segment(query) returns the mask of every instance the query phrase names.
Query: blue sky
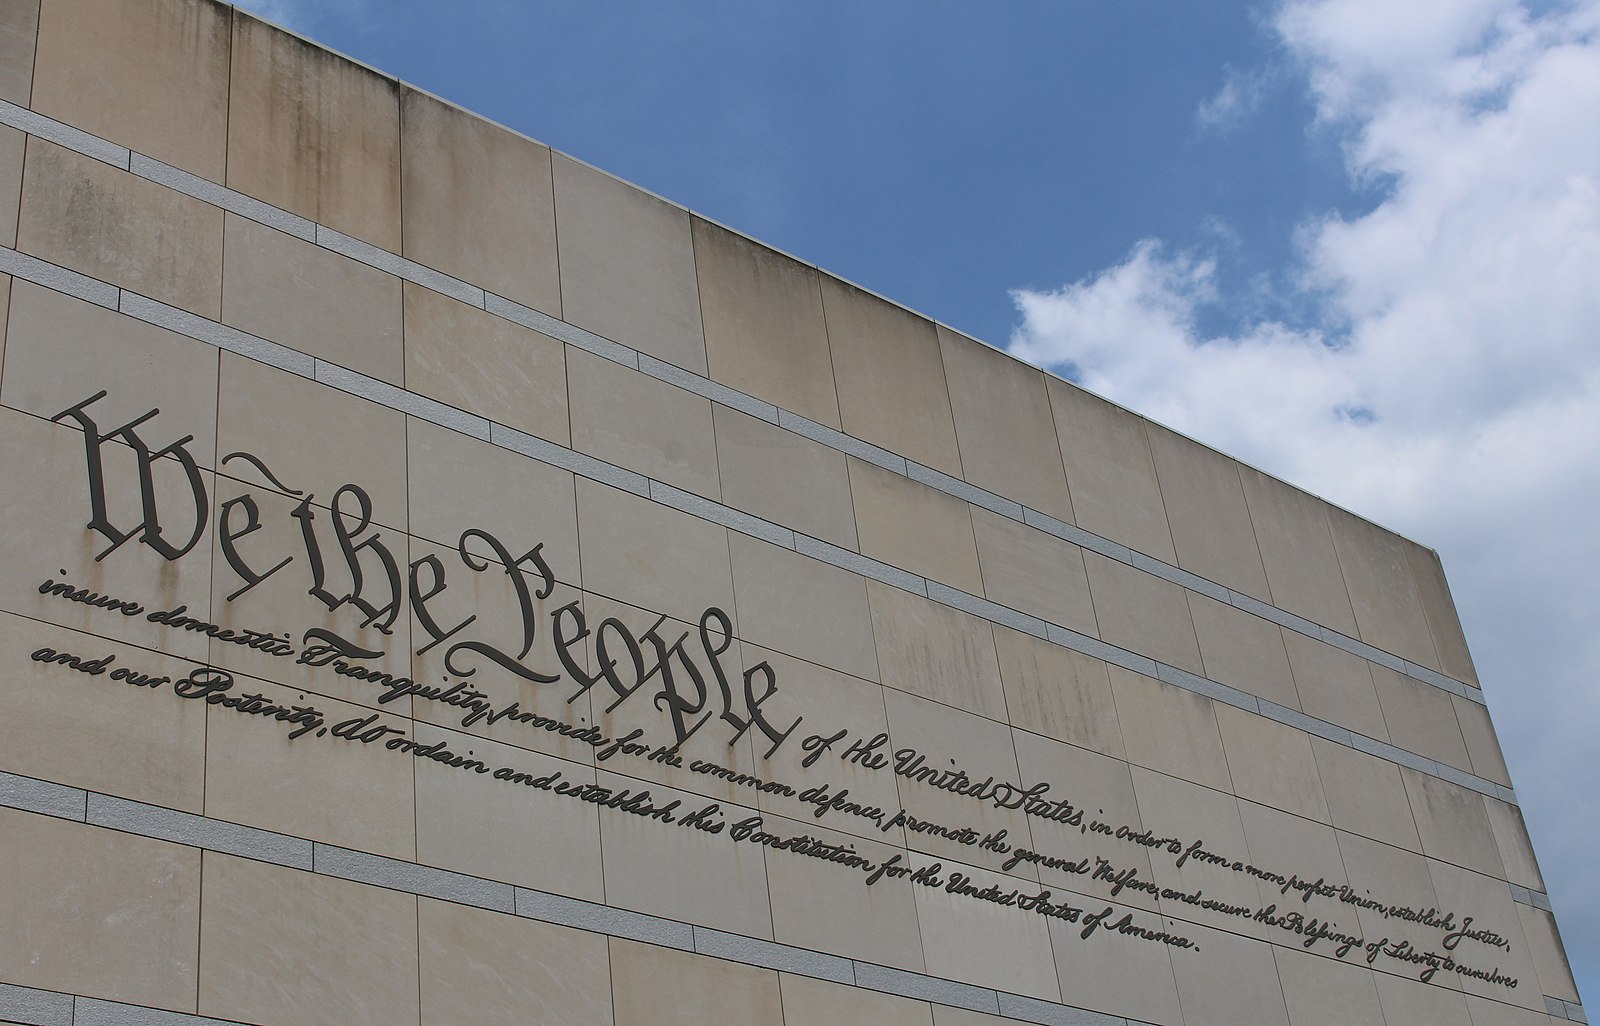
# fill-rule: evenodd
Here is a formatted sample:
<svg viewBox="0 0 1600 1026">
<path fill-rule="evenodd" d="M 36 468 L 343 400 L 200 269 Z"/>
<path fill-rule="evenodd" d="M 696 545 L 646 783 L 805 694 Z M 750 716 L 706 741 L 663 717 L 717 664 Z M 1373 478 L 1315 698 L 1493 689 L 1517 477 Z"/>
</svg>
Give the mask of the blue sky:
<svg viewBox="0 0 1600 1026">
<path fill-rule="evenodd" d="M 286 26 L 1046 367 L 1441 550 L 1582 991 L 1600 992 L 1600 872 L 1591 853 L 1600 832 L 1600 528 L 1600 126 L 1600 0 L 1260 0 L 1254 3 L 955 2 L 465 2 L 262 0 L 245 4 Z"/>
</svg>

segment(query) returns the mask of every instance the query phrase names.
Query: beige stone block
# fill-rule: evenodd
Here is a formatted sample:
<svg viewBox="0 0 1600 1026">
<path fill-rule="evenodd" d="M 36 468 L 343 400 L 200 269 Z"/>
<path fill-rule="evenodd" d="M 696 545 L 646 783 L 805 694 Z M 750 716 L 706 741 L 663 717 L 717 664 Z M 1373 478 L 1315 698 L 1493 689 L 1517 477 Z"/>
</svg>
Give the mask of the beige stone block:
<svg viewBox="0 0 1600 1026">
<path fill-rule="evenodd" d="M 933 1026 L 932 1007 L 927 1003 L 782 972 L 780 978 L 785 1026 Z"/>
<path fill-rule="evenodd" d="M 227 217 L 227 256 L 222 295 L 222 320 L 228 324 L 327 361 L 399 385 L 403 382 L 405 367 L 402 321 L 403 305 L 400 278 L 230 213 Z"/>
<path fill-rule="evenodd" d="M 1535 983 L 1557 983 L 1551 966 L 1552 979 L 1546 980 L 1536 970 L 1535 952 L 1524 936 L 1519 908 L 1502 878 L 1482 874 L 1430 859 L 1429 867 L 1441 909 L 1455 912 L 1457 928 L 1491 929 L 1503 939 L 1504 946 L 1467 938 L 1460 939 L 1451 953 L 1457 962 L 1485 972 L 1496 968 L 1503 975 L 1520 981 L 1517 987 L 1463 975 L 1459 977 L 1459 988 L 1465 992 L 1531 1009 L 1545 1010 L 1544 998 Z M 1443 931 L 1436 931 L 1436 937 L 1444 937 Z"/>
<path fill-rule="evenodd" d="M 1505 879 L 1505 873 L 1484 804 L 1484 796 L 1442 779 L 1401 766 L 1400 771 L 1412 807 L 1424 854 Z"/>
<path fill-rule="evenodd" d="M 558 316 L 562 313 L 550 152 L 547 147 L 417 91 L 402 90 L 404 255 L 516 302 Z"/>
<path fill-rule="evenodd" d="M 716 380 L 812 420 L 838 428 L 840 419 L 817 270 L 698 217 L 691 219 L 710 376 Z"/>
<path fill-rule="evenodd" d="M 1408 1026 L 1457 1026 L 1470 1020 L 1464 999 L 1461 994 L 1414 980 L 1378 972 L 1374 980 L 1386 1021 L 1392 1023 L 1404 1023 Z"/>
<path fill-rule="evenodd" d="M 1168 916 L 1251 937 L 1266 937 L 1268 928 L 1252 920 L 1260 902 L 1255 878 L 1231 868 L 1232 861 L 1250 863 L 1250 852 L 1234 796 L 1134 766 L 1131 772 L 1142 821 L 1157 838 L 1176 838 L 1184 853 L 1198 840 L 1206 852 L 1227 859 L 1227 864 L 1210 863 L 1192 855 L 1181 866 L 1168 845 L 1152 849 L 1149 854 L 1154 881 L 1162 887 L 1226 903 L 1233 911 L 1217 908 L 1206 908 L 1175 898 L 1161 900 L 1161 908 Z M 1178 970 L 1186 959 L 1192 960 L 1192 951 L 1174 951 L 1174 968 Z M 1191 937 L 1199 927 L 1177 931 Z"/>
<path fill-rule="evenodd" d="M 208 852 L 206 856 L 202 925 L 205 947 L 199 990 L 199 1014 L 277 1026 L 313 1022 L 418 1022 L 418 899 L 412 895 Z"/>
<path fill-rule="evenodd" d="M 410 633 L 414 643 L 399 650 L 410 658 L 401 671 L 417 681 L 447 691 L 435 699 L 424 693 L 414 699 L 410 710 L 417 719 L 579 763 L 593 763 L 593 744 L 572 734 L 586 732 L 593 722 L 590 699 L 558 654 L 555 638 L 557 626 L 572 640 L 570 654 L 581 670 L 590 671 L 593 628 L 599 624 L 582 620 L 585 598 L 582 592 L 561 583 L 546 589 L 547 582 L 529 563 L 520 563 L 521 581 L 505 572 L 503 563 L 481 558 L 462 559 L 458 550 L 413 540 L 410 560 L 418 566 L 419 594 L 432 594 L 436 575 L 445 586 L 420 606 L 435 625 L 426 624 L 413 597 Z"/>
<path fill-rule="evenodd" d="M 935 323 L 826 274 L 820 281 L 829 347 L 832 355 L 843 431 L 953 476 L 961 477 L 962 465 Z"/>
<path fill-rule="evenodd" d="M 1191 592 L 1186 595 L 1207 677 L 1284 706 L 1299 709 L 1301 705 L 1287 657 L 1282 629 L 1272 622 L 1198 593 Z"/>
<path fill-rule="evenodd" d="M 993 887 L 1003 894 L 1016 891 L 1024 895 L 1038 894 L 1035 883 L 946 860 L 939 874 L 948 884 L 943 888 L 916 886 L 914 891 L 929 974 L 1049 1001 L 1061 1001 L 1048 917 L 948 890 L 961 876 L 961 884 L 983 890 Z M 920 866 L 930 862 L 925 856 L 913 856 L 912 864 Z"/>
<path fill-rule="evenodd" d="M 1081 548 L 989 510 L 971 506 L 971 516 L 978 549 L 986 598 L 1090 636 L 1099 635 Z"/>
<path fill-rule="evenodd" d="M 465 771 L 426 759 L 415 759 L 418 862 L 468 874 L 593 901 L 604 901 L 598 814 L 595 807 L 545 789 L 540 783 L 595 782 L 593 766 L 574 763 L 421 722 L 415 724 L 415 740 L 428 746 L 443 740 L 448 749 L 522 776 L 507 779 Z"/>
<path fill-rule="evenodd" d="M 731 1009 L 737 1009 L 737 1020 L 750 1026 L 784 1026 L 783 1010 L 777 972 L 661 947 L 612 938 L 610 942 L 612 987 L 615 1026 L 695 1026 L 727 1020 Z"/>
<path fill-rule="evenodd" d="M 728 531 L 723 527 L 648 500 L 579 477 L 577 481 L 577 503 L 585 589 L 697 625 L 707 607 L 719 607 L 738 625 L 729 559 Z"/>
<path fill-rule="evenodd" d="M 21 192 L 26 136 L 23 132 L 9 127 L 0 126 L 0 244 L 15 248 L 21 197 Z"/>
<path fill-rule="evenodd" d="M 1087 939 L 1082 936 L 1083 924 L 1051 920 L 1049 926 L 1064 1003 L 1154 1023 L 1182 1023 L 1172 965 L 1173 957 L 1183 957 L 1187 952 L 1131 935 L 1099 929 Z M 1075 904 L 1085 904 L 1086 910 L 1097 915 L 1109 907 L 1113 910 L 1105 925 L 1116 925 L 1125 915 L 1132 915 L 1131 925 L 1186 936 L 1193 932 L 1192 925 L 1101 901 L 1080 902 L 1073 894 L 1060 896 Z"/>
<path fill-rule="evenodd" d="M 1046 387 L 1046 374 L 1004 353 L 940 326 L 937 332 L 967 481 L 1069 523 L 1075 521 Z"/>
<path fill-rule="evenodd" d="M 1238 470 L 1261 557 L 1276 606 L 1354 637 L 1357 629 L 1328 522 L 1327 502 L 1250 467 L 1240 465 Z"/>
<path fill-rule="evenodd" d="M 1197 942 L 1197 948 L 1172 951 L 1172 964 L 1186 1026 L 1223 1026 L 1289 1024 L 1288 1015 L 1274 957 L 1274 947 L 1259 941 L 1199 926 L 1185 932 Z"/>
<path fill-rule="evenodd" d="M 742 535 L 729 533 L 728 540 L 739 607 L 737 622 L 741 637 L 756 644 L 819 663 L 867 680 L 877 680 L 879 675 L 865 580 L 853 573 Z"/>
<path fill-rule="evenodd" d="M 1339 887 L 1348 883 L 1333 828 L 1241 799 L 1238 810 L 1248 844 L 1251 865 L 1267 874 L 1257 878 L 1258 908 L 1272 910 L 1272 916 L 1314 918 L 1342 937 L 1361 939 L 1363 934 L 1354 908 L 1337 897 L 1314 894 L 1305 885 L 1325 884 Z M 1347 940 L 1322 938 L 1307 947 L 1305 934 L 1294 932 L 1292 918 L 1289 923 L 1267 927 L 1264 937 L 1275 945 L 1332 958 L 1346 958 L 1353 962 L 1364 957 L 1361 944 L 1354 942 L 1342 956 L 1340 952 Z"/>
<path fill-rule="evenodd" d="M 404 365 L 406 388 L 513 428 L 566 445 L 570 440 L 565 348 L 558 340 L 408 282 L 404 284 Z"/>
<path fill-rule="evenodd" d="M 221 365 L 218 452 L 226 454 L 241 450 L 257 456 L 283 485 L 309 494 L 318 505 L 330 504 L 336 492 L 346 484 L 356 484 L 370 496 L 373 522 L 404 530 L 407 524 L 405 425 L 404 414 L 293 374 L 225 353 Z M 258 471 L 239 462 L 230 462 L 224 469 L 258 491 L 265 481 Z M 356 511 L 353 498 L 345 509 Z"/>
<path fill-rule="evenodd" d="M 693 493 L 715 499 L 720 497 L 717 455 L 710 400 L 583 351 L 572 348 L 566 360 L 573 448 Z"/>
<path fill-rule="evenodd" d="M 396 82 L 239 12 L 234 19 L 228 126 L 227 186 L 392 252 L 400 252 L 401 225 L 400 123 Z"/>
<path fill-rule="evenodd" d="M 32 109 L 218 183 L 223 180 L 227 143 L 229 67 L 232 12 L 227 6 L 197 0 L 177 0 L 136 8 L 114 0 L 50 0 L 40 12 Z"/>
<path fill-rule="evenodd" d="M 1416 586 L 1442 672 L 1474 686 L 1478 683 L 1473 663 L 1442 566 L 1437 552 L 1406 540 L 1404 546 L 1413 581 Z"/>
<path fill-rule="evenodd" d="M 970 593 L 981 593 L 984 586 L 968 503 L 906 478 L 852 458 L 848 460 L 849 476 L 861 553 Z"/>
<path fill-rule="evenodd" d="M 255 679 L 235 678 L 230 696 L 259 695 L 282 709 L 308 705 L 321 714 L 325 726 L 291 738 L 304 725 L 284 723 L 221 706 L 209 706 L 206 728 L 206 815 L 346 847 L 409 860 L 415 857 L 415 804 L 411 755 L 385 750 L 384 740 L 412 736 L 412 723 L 406 719 Z M 361 730 L 383 725 L 391 731 L 381 741 L 366 743 L 337 736 L 338 725 L 369 720 Z"/>
<path fill-rule="evenodd" d="M 130 449 L 111 442 L 101 448 L 109 529 L 128 537 L 116 547 L 107 535 L 86 529 L 92 514 L 84 434 L 78 429 L 0 408 L 0 471 L 4 480 L 30 482 L 26 494 L 10 488 L 0 494 L 0 513 L 8 527 L 0 537 L 0 564 L 10 569 L 0 585 L 0 603 L 10 612 L 197 660 L 206 659 L 206 637 L 164 627 L 148 620 L 147 614 L 186 605 L 193 616 L 207 617 L 210 604 L 211 516 L 196 537 L 195 499 L 188 477 L 175 460 L 158 460 L 153 471 L 154 499 L 166 544 L 180 550 L 195 538 L 188 552 L 172 562 L 140 539 L 145 521 L 138 467 Z M 45 581 L 137 606 L 134 615 L 38 591 Z M 157 449 L 179 439 L 191 426 L 162 416 L 138 427 Z M 201 472 L 201 486 L 209 493 L 213 487 L 212 474 Z"/>
<path fill-rule="evenodd" d="M 581 581 L 574 474 L 427 422 L 413 419 L 407 422 L 408 519 L 413 535 L 448 545 L 457 545 L 468 528 L 489 532 L 517 557 L 541 544 L 541 554 L 559 581 L 576 585 Z M 486 556 L 493 553 L 481 540 L 469 540 L 469 550 Z"/>
<path fill-rule="evenodd" d="M 0 978 L 11 984 L 182 1011 L 195 1009 L 200 900 L 200 853 L 193 848 L 0 808 Z"/>
<path fill-rule="evenodd" d="M 1008 726 L 921 698 L 886 689 L 884 693 L 891 742 L 885 751 L 895 753 L 895 770 L 905 818 L 907 846 L 915 851 L 997 871 L 1009 856 L 978 847 L 984 837 L 1003 833 L 1007 844 L 1032 847 L 1029 817 L 1019 808 L 999 808 L 993 798 L 973 797 L 935 786 L 945 772 L 961 772 L 973 785 L 991 778 L 997 783 L 1022 784 Z M 1016 867 L 1012 875 L 1032 880 L 1039 877 L 1032 865 Z"/>
<path fill-rule="evenodd" d="M 206 705 L 174 696 L 172 682 L 188 676 L 193 664 L 9 614 L 0 615 L 0 656 L 11 669 L 0 684 L 7 713 L 0 730 L 0 769 L 180 810 L 199 812 L 204 802 Z M 45 647 L 89 662 L 111 657 L 99 673 L 80 672 L 67 665 L 32 661 L 29 655 Z"/>
<path fill-rule="evenodd" d="M 1312 738 L 1311 743 L 1332 823 L 1338 828 L 1418 852 L 1422 850 L 1398 765 L 1322 738 Z"/>
<path fill-rule="evenodd" d="M 1239 465 L 1231 458 L 1148 421 L 1146 428 L 1180 567 L 1266 602 L 1272 599 L 1239 477 Z"/>
<path fill-rule="evenodd" d="M 560 265 L 562 313 L 569 322 L 698 374 L 706 374 L 706 358 L 689 214 L 682 208 L 666 202 L 630 184 L 557 152 L 552 157 Z"/>
<path fill-rule="evenodd" d="M 1386 1026 L 1380 1005 L 1373 973 L 1363 966 L 1280 947 L 1273 952 L 1291 1026 Z"/>
<path fill-rule="evenodd" d="M 1106 664 L 1101 660 L 1004 627 L 994 626 L 994 636 L 1010 722 L 1018 727 L 1119 759 L 1126 756 Z"/>
<path fill-rule="evenodd" d="M 417 906 L 421 1024 L 432 1026 L 469 1022 L 483 1026 L 523 1026 L 529 1022 L 586 1024 L 611 1022 L 611 995 L 608 941 L 604 936 L 422 897 Z"/>
<path fill-rule="evenodd" d="M 1550 1016 L 1546 1012 L 1527 1008 L 1518 1008 L 1499 1001 L 1468 995 L 1466 1001 L 1471 1018 L 1472 1026 L 1548 1026 L 1552 1023 L 1563 1026 L 1571 1022 L 1564 1015 L 1559 1017 Z"/>
<path fill-rule="evenodd" d="M 1083 552 L 1083 558 L 1100 634 L 1105 641 L 1196 673 L 1203 673 L 1203 665 L 1185 591 L 1178 586 L 1120 562 L 1093 552 Z"/>
<path fill-rule="evenodd" d="M 850 675 L 742 642 L 741 649 L 745 663 L 768 662 L 775 676 L 778 691 L 761 707 L 771 723 L 784 730 L 799 717 L 802 722 L 781 748 L 761 764 L 760 775 L 789 784 L 798 793 L 762 792 L 756 796 L 761 811 L 852 835 L 901 843 L 904 831 L 899 827 L 884 831 L 900 802 L 893 774 L 868 768 L 855 758 L 846 758 L 852 745 L 868 743 L 881 734 L 887 736 L 888 725 L 881 687 Z M 803 746 L 807 736 L 835 739 L 819 755 Z M 769 746 L 757 737 L 761 753 Z M 837 796 L 840 805 L 828 804 Z"/>
<path fill-rule="evenodd" d="M 195 437 L 186 447 L 200 467 L 214 467 L 218 352 L 214 347 L 23 280 L 14 284 L 1 397 L 9 407 L 48 419 L 104 390 L 108 394 L 84 409 L 102 432 L 114 430 L 157 408 L 161 415 L 135 429 L 154 452 L 187 434 Z"/>
<path fill-rule="evenodd" d="M 1371 738 L 1387 741 L 1389 736 L 1368 663 L 1365 659 L 1294 631 L 1284 630 L 1282 635 L 1302 710 L 1312 716 L 1347 727 Z"/>
<path fill-rule="evenodd" d="M 1419 912 L 1441 909 L 1442 903 L 1435 890 L 1427 859 L 1423 856 L 1340 830 L 1336 832 L 1339 850 L 1352 891 L 1362 899 L 1381 903 L 1377 908 L 1352 905 L 1360 930 L 1370 942 L 1381 940 L 1404 941 L 1424 951 L 1436 950 L 1442 938 L 1439 931 L 1423 924 L 1385 915 L 1384 910 L 1391 906 L 1405 907 Z M 1401 973 L 1411 977 L 1410 965 L 1381 956 L 1374 966 L 1381 973 Z M 1435 976 L 1437 985 L 1455 990 L 1461 989 L 1458 977 Z"/>
<path fill-rule="evenodd" d="M 1541 891 L 1545 891 L 1545 885 L 1535 857 L 1522 815 L 1518 807 L 1486 797 L 1485 806 L 1509 882 Z"/>
<path fill-rule="evenodd" d="M 1061 453 L 1073 499 L 1077 525 L 1174 565 L 1177 559 L 1142 418 L 1069 383 L 1046 378 Z"/>
<path fill-rule="evenodd" d="M 1223 791 L 1231 790 L 1229 771 L 1211 699 L 1111 664 L 1107 669 L 1129 761 Z"/>
<path fill-rule="evenodd" d="M 712 405 L 723 503 L 848 549 L 857 550 L 857 536 L 846 455 L 781 427 L 720 405 Z"/>
<path fill-rule="evenodd" d="M 1002 721 L 1007 718 L 1005 697 L 990 622 L 875 581 L 866 582 L 881 679 L 882 684 Z"/>
<path fill-rule="evenodd" d="M 35 138 L 28 145 L 17 237 L 17 249 L 214 320 L 218 316 L 223 247 L 221 210 L 88 157 Z"/>
<path fill-rule="evenodd" d="M 0 274 L 0 363 L 3 363 L 4 349 L 4 342 L 7 330 L 7 323 L 12 281 L 9 275 Z M 0 377 L 1 382 L 4 377 Z"/>
<path fill-rule="evenodd" d="M 1580 1002 L 1569 964 L 1552 915 L 1546 911 L 1515 903 L 1514 910 L 1519 918 L 1523 935 L 1536 972 L 1541 994 L 1551 995 L 1574 1003 Z"/>
<path fill-rule="evenodd" d="M 1508 787 L 1512 784 L 1487 708 L 1452 694 L 1451 699 L 1460 729 L 1469 754 L 1471 771 L 1477 775 L 1497 782 Z"/>
<path fill-rule="evenodd" d="M 615 794 L 645 795 L 650 809 L 670 808 L 671 822 L 619 809 L 600 809 L 606 900 L 608 904 L 752 937 L 772 939 L 773 925 L 763 847 L 757 843 L 732 841 L 733 827 L 759 815 L 755 810 L 601 771 L 597 783 Z M 684 818 L 709 809 L 704 822 L 725 824 L 719 833 L 684 824 Z"/>
<path fill-rule="evenodd" d="M 1464 770 L 1470 770 L 1471 763 L 1450 693 L 1372 662 L 1369 667 L 1383 712 L 1390 739 L 1396 746 Z"/>
<path fill-rule="evenodd" d="M 1440 669 L 1427 619 L 1413 578 L 1407 554 L 1407 542 L 1399 536 L 1330 505 L 1327 515 L 1361 639 L 1379 648 L 1432 669 Z"/>
<path fill-rule="evenodd" d="M 1042 782 L 1052 785 L 1043 797 L 1046 802 L 1068 801 L 1081 814 L 1062 822 L 1037 816 L 1028 823 L 1032 847 L 1018 840 L 1013 847 L 1042 855 L 1045 861 L 1036 861 L 1014 850 L 1019 865 L 1033 866 L 1042 884 L 1154 911 L 1158 908 L 1155 898 L 1144 891 L 1124 890 L 1113 896 L 1114 882 L 1091 878 L 1102 858 L 1120 871 L 1133 867 L 1144 882 L 1151 879 L 1150 858 L 1146 849 L 1088 828 L 1096 822 L 1114 828 L 1125 825 L 1135 832 L 1143 828 L 1127 763 L 1021 731 L 1012 731 L 1021 778 L 1028 787 Z M 1052 864 L 1049 860 L 1062 860 L 1065 864 Z M 1083 873 L 1075 867 L 1087 863 Z"/>
<path fill-rule="evenodd" d="M 869 886 L 870 875 L 863 870 L 771 847 L 765 855 L 775 941 L 918 972 L 925 971 L 922 935 L 919 931 L 918 903 L 913 892 L 924 887 L 905 878 L 881 877 Z M 877 868 L 887 863 L 902 867 L 908 864 L 906 852 L 882 841 L 899 833 L 881 834 L 877 840 L 860 838 L 816 827 L 814 820 L 795 821 L 767 815 L 760 829 L 782 838 L 808 836 L 835 847 L 848 848 Z M 917 866 L 925 863 L 914 858 L 908 861 Z"/>
<path fill-rule="evenodd" d="M 1310 743 L 1312 736 L 1301 730 L 1218 702 L 1214 710 L 1226 754 L 1234 791 L 1240 797 L 1325 823 L 1331 821 Z"/>
<path fill-rule="evenodd" d="M 21 106 L 27 106 L 30 100 L 40 0 L 14 0 L 0 7 L 0 98 Z"/>
</svg>

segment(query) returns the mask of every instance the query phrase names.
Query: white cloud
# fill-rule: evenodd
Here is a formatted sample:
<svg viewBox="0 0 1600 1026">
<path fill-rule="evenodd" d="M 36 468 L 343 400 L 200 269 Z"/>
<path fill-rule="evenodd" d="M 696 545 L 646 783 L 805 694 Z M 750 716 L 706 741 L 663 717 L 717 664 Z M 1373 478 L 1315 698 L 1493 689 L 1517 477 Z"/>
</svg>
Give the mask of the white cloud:
<svg viewBox="0 0 1600 1026">
<path fill-rule="evenodd" d="M 1600 817 L 1600 602 L 1595 581 L 1600 562 L 1600 355 L 1600 0 L 1579 0 L 1536 15 L 1512 0 L 1290 0 L 1273 24 L 1305 75 L 1323 125 L 1344 134 L 1351 179 L 1386 186 L 1382 202 L 1360 218 L 1329 217 L 1300 226 L 1295 305 L 1320 311 L 1310 330 L 1261 321 L 1230 337 L 1201 337 L 1196 316 L 1208 303 L 1230 303 L 1205 252 L 1173 252 L 1154 239 L 1138 243 L 1123 263 L 1055 291 L 1015 293 L 1021 319 L 1010 349 L 1035 363 L 1067 369 L 1089 387 L 1441 549 L 1581 981 L 1600 976 L 1600 872 L 1589 852 Z"/>
<path fill-rule="evenodd" d="M 1216 93 L 1202 102 L 1197 108 L 1195 116 L 1197 127 L 1203 132 L 1222 134 L 1241 124 L 1258 110 L 1276 76 L 1270 68 L 1241 71 L 1229 65 L 1224 70 L 1224 82 Z"/>
</svg>

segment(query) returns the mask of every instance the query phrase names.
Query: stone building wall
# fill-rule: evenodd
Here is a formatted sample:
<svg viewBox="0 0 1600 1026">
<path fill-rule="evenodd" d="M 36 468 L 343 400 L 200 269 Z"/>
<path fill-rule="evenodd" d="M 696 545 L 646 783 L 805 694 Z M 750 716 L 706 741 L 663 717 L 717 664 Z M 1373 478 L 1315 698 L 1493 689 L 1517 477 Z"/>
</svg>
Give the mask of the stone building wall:
<svg viewBox="0 0 1600 1026">
<path fill-rule="evenodd" d="M 0 504 L 0 1021 L 59 1023 L 999 1024 L 1542 1024 L 1584 1020 L 1437 554 L 1012 358 L 563 155 L 211 0 L 0 0 Z"/>
</svg>

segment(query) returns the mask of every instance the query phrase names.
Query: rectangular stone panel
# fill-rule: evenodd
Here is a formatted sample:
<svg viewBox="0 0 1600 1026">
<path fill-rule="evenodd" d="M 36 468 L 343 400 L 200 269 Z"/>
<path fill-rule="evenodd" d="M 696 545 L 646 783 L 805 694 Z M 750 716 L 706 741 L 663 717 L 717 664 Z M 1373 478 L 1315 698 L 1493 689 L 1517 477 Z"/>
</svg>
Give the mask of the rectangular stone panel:
<svg viewBox="0 0 1600 1026">
<path fill-rule="evenodd" d="M 685 210 L 563 154 L 552 155 L 560 259 L 562 312 L 567 321 L 699 375 L 707 371 L 689 214 Z"/>
<path fill-rule="evenodd" d="M 701 496 L 717 499 L 721 496 L 711 401 L 623 366 L 572 348 L 566 359 L 573 448 Z"/>
<path fill-rule="evenodd" d="M 852 551 L 858 546 L 847 460 L 845 454 L 770 423 L 718 404 L 712 405 L 722 496 L 724 503 Z"/>
<path fill-rule="evenodd" d="M 1075 520 L 1059 449 L 1055 442 L 1045 375 L 1011 357 L 941 326 L 937 331 L 967 481 L 1069 523 Z"/>
<path fill-rule="evenodd" d="M 858 460 L 849 459 L 849 477 L 861 554 L 971 593 L 982 593 L 984 585 L 967 502 Z"/>
<path fill-rule="evenodd" d="M 29 105 L 39 18 L 40 0 L 17 0 L 0 8 L 0 98 L 24 107 Z"/>
<path fill-rule="evenodd" d="M 232 61 L 229 83 L 227 186 L 391 252 L 400 252 L 401 227 L 400 118 L 396 83 L 348 60 L 305 44 L 298 39 L 238 11 L 233 20 Z"/>
<path fill-rule="evenodd" d="M 201 877 L 200 852 L 191 848 L 8 809 L 0 809 L 0 977 L 13 984 L 181 1011 L 194 1011 L 198 956 Z"/>
<path fill-rule="evenodd" d="M 299 351 L 399 386 L 404 380 L 401 280 L 387 273 L 231 213 L 226 223 L 226 265 L 223 278 L 221 319 L 228 324 Z"/>
<path fill-rule="evenodd" d="M 1073 511 L 1077 525 L 1166 562 L 1178 563 L 1142 418 L 1066 382 L 1046 380 L 1062 457 L 1073 496 Z"/>
<path fill-rule="evenodd" d="M 1146 430 L 1180 567 L 1230 588 L 1267 602 L 1272 599 L 1235 461 L 1176 433 L 1147 421 Z"/>
<path fill-rule="evenodd" d="M 961 463 L 938 337 L 934 323 L 833 277 L 825 276 L 820 279 L 828 340 L 834 366 L 843 431 L 953 476 L 961 476 Z"/>
<path fill-rule="evenodd" d="M 408 282 L 404 284 L 404 382 L 406 389 L 565 446 L 569 441 L 570 422 L 566 379 L 565 345 L 550 337 Z"/>
<path fill-rule="evenodd" d="M 402 172 L 405 256 L 515 302 L 557 316 L 562 314 L 550 152 L 547 147 L 410 88 L 401 91 L 399 126 L 404 138 Z M 398 239 L 384 248 L 401 253 Z"/>
<path fill-rule="evenodd" d="M 199 985 L 199 1012 L 204 1016 L 286 1026 L 312 1021 L 418 1022 L 418 899 L 412 895 L 216 854 L 206 854 L 202 930 L 206 941 Z M 326 971 L 336 961 L 338 974 Z"/>
<path fill-rule="evenodd" d="M 17 240 L 19 250 L 214 320 L 218 320 L 223 249 L 223 211 L 62 147 L 37 138 L 29 140 Z"/>
<path fill-rule="evenodd" d="M 26 136 L 22 131 L 5 126 L 0 126 L 0 245 L 15 247 L 21 196 Z"/>
<path fill-rule="evenodd" d="M 1328 513 L 1332 534 L 1362 641 L 1432 669 L 1440 669 L 1429 627 L 1413 577 L 1404 541 L 1386 530 L 1331 506 Z"/>
<path fill-rule="evenodd" d="M 192 0 L 135 6 L 113 0 L 53 0 L 44 4 L 40 16 L 32 109 L 217 183 L 223 181 L 226 156 L 232 8 L 202 0 Z"/>
<path fill-rule="evenodd" d="M 611 1019 L 611 988 L 607 939 L 590 933 L 424 898 L 418 901 L 418 958 L 420 1021 L 423 1026 L 437 1026 L 468 1021 L 485 1026 L 520 1026 L 529 1022 L 574 1023 L 605 1023 Z"/>
<path fill-rule="evenodd" d="M 709 372 L 713 379 L 826 426 L 842 427 L 817 270 L 698 217 L 691 219 Z"/>
</svg>

